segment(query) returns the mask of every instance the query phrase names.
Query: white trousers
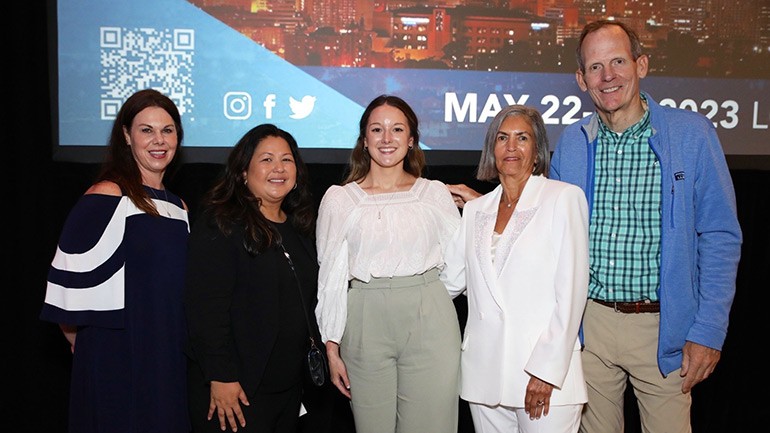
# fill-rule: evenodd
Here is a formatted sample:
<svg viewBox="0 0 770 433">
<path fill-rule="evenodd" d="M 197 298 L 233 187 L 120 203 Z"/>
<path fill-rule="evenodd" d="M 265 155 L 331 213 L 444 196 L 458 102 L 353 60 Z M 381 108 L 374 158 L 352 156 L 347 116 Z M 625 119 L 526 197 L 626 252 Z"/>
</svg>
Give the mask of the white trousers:
<svg viewBox="0 0 770 433">
<path fill-rule="evenodd" d="M 550 406 L 548 416 L 542 416 L 538 419 L 531 419 L 523 408 L 514 408 L 502 406 L 490 406 L 474 403 L 469 403 L 470 410 L 476 433 L 577 433 L 580 423 L 583 404 L 558 406 Z"/>
</svg>

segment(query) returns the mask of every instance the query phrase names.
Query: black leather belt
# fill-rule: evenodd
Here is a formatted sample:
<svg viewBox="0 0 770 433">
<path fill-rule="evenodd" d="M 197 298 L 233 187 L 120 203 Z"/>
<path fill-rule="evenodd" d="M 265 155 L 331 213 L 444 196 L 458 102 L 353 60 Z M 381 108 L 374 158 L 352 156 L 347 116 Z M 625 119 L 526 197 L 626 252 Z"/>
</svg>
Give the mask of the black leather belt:
<svg viewBox="0 0 770 433">
<path fill-rule="evenodd" d="M 655 313 L 660 312 L 660 303 L 647 300 L 648 301 L 628 302 L 611 302 L 595 299 L 591 299 L 597 304 L 612 308 L 617 312 L 629 314 L 644 313 Z"/>
</svg>

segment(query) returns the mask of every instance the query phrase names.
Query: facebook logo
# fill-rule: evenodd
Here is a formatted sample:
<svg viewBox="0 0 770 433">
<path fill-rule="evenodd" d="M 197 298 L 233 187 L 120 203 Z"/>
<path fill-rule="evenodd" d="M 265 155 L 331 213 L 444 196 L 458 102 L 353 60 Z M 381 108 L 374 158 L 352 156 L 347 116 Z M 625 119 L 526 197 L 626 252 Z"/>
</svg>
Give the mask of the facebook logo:
<svg viewBox="0 0 770 433">
<path fill-rule="evenodd" d="M 276 105 L 276 94 L 268 94 L 263 102 L 263 106 L 265 109 L 265 119 L 272 119 L 273 113 L 273 109 Z"/>
</svg>

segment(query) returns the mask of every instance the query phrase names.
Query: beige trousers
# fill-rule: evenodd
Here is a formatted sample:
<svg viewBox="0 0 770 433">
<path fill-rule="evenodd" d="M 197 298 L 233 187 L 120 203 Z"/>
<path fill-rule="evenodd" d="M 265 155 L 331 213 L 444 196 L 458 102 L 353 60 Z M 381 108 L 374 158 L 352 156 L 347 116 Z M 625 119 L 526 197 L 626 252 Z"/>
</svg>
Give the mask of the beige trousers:
<svg viewBox="0 0 770 433">
<path fill-rule="evenodd" d="M 588 394 L 588 402 L 583 413 L 580 433 L 592 433 L 623 432 L 624 397 L 627 381 L 632 385 L 637 398 L 643 433 L 691 433 L 690 420 L 691 394 L 682 394 L 681 387 L 683 382 L 678 369 L 664 378 L 657 366 L 658 331 L 660 313 L 645 313 L 631 314 L 616 312 L 611 308 L 588 300 L 583 322 L 585 348 L 583 352 L 582 359 Z"/>
</svg>

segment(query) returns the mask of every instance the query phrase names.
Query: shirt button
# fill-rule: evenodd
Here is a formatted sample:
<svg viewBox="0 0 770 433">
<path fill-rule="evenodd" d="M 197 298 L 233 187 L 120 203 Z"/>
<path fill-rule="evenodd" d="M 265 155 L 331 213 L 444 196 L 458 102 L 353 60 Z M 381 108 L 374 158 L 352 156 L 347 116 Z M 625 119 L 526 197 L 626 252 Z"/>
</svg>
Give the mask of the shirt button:
<svg viewBox="0 0 770 433">
<path fill-rule="evenodd" d="M 612 239 L 616 238 L 616 233 L 611 233 L 611 238 L 614 238 Z"/>
<path fill-rule="evenodd" d="M 618 155 L 622 155 L 623 151 L 622 150 L 618 150 L 617 153 Z"/>
<path fill-rule="evenodd" d="M 610 266 L 614 266 L 615 262 L 611 260 L 610 262 L 609 260 L 609 264 Z"/>
<path fill-rule="evenodd" d="M 616 183 L 621 183 L 621 178 L 616 178 L 615 181 L 616 179 Z"/>
</svg>

